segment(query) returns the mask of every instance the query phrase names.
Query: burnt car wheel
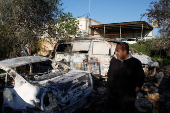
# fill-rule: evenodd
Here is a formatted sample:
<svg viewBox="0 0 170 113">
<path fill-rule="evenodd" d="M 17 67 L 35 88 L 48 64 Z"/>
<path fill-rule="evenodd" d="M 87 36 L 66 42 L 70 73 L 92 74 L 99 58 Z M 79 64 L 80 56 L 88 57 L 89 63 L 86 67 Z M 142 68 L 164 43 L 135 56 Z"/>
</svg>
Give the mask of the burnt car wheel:
<svg viewBox="0 0 170 113">
<path fill-rule="evenodd" d="M 54 94 L 50 91 L 51 92 L 46 92 L 46 93 L 43 98 L 43 106 L 45 111 L 51 111 L 56 110 L 54 111 L 59 110 L 59 107 L 57 103 L 57 100 Z"/>
</svg>

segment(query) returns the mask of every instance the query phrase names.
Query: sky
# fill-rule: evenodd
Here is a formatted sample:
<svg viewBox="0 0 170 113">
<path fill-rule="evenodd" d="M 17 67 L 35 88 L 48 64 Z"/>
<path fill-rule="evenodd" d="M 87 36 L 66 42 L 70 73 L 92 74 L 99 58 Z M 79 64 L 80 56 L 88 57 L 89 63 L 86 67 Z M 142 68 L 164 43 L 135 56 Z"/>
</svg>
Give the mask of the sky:
<svg viewBox="0 0 170 113">
<path fill-rule="evenodd" d="M 61 4 L 62 2 L 63 4 L 62 8 L 64 8 L 64 12 L 71 12 L 74 18 L 83 17 L 88 17 L 89 11 L 89 5 L 90 7 L 90 18 L 94 20 L 98 21 L 102 24 L 117 23 L 124 22 L 139 21 L 141 21 L 139 20 L 148 22 L 147 18 L 145 17 L 144 16 L 141 20 L 141 14 L 147 13 L 147 10 L 145 9 L 150 9 L 150 3 L 156 0 L 61 0 Z M 158 28 L 153 27 L 153 37 L 154 39 L 157 34 Z M 149 23 L 150 25 L 152 24 L 150 23 Z M 90 2 L 90 6 L 89 4 Z"/>
</svg>

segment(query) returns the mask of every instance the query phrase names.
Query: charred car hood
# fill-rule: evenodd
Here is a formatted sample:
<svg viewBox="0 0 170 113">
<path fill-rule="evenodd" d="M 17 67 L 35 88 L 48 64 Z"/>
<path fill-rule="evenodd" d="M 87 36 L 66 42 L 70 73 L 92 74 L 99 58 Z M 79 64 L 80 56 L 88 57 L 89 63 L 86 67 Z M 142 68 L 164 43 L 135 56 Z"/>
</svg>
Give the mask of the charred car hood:
<svg viewBox="0 0 170 113">
<path fill-rule="evenodd" d="M 78 70 L 72 70 L 67 73 L 59 73 L 62 75 L 58 76 L 57 76 L 53 78 L 48 78 L 44 80 L 36 82 L 33 82 L 33 84 L 37 83 L 39 85 L 45 87 L 45 86 L 49 86 L 53 84 L 60 84 L 71 81 L 84 75 L 89 74 L 89 73 L 84 71 Z"/>
</svg>

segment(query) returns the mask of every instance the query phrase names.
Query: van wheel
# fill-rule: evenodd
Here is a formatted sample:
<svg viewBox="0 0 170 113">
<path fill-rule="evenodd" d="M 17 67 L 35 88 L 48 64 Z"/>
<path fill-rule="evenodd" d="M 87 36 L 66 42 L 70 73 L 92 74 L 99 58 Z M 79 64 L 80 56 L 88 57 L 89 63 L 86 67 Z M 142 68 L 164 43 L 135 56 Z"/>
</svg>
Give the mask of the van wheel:
<svg viewBox="0 0 170 113">
<path fill-rule="evenodd" d="M 13 108 L 7 107 L 4 109 L 4 113 L 16 113 L 15 110 L 11 109 Z"/>
</svg>

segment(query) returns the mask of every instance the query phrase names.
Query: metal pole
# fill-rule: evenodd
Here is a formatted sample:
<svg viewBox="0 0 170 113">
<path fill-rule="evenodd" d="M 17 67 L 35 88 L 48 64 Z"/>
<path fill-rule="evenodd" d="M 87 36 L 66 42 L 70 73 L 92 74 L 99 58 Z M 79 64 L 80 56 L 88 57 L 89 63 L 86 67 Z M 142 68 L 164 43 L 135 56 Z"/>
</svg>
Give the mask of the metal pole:
<svg viewBox="0 0 170 113">
<path fill-rule="evenodd" d="M 141 39 L 142 39 L 143 29 L 143 23 L 142 25 L 141 35 Z"/>
<path fill-rule="evenodd" d="M 104 39 L 105 37 L 105 24 L 104 26 Z"/>
<path fill-rule="evenodd" d="M 8 74 L 6 72 L 5 83 L 6 88 L 7 86 Z"/>
<path fill-rule="evenodd" d="M 120 26 L 120 39 L 121 37 L 121 24 Z"/>
<path fill-rule="evenodd" d="M 91 23 L 90 20 L 90 6 L 91 0 L 89 0 L 89 22 L 88 33 L 89 35 L 90 29 L 91 28 L 89 28 Z"/>
<path fill-rule="evenodd" d="M 91 0 L 89 0 L 89 19 L 90 17 L 90 6 Z"/>
</svg>

